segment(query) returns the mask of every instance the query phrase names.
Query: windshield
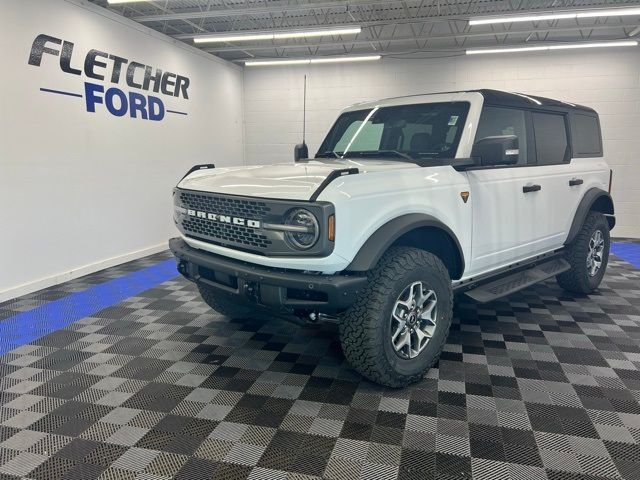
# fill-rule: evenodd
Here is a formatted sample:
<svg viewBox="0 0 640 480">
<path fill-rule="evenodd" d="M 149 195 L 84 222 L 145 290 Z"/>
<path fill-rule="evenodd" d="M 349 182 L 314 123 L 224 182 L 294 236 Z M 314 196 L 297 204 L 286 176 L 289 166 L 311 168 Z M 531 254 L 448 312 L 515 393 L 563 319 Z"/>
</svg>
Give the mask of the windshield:
<svg viewBox="0 0 640 480">
<path fill-rule="evenodd" d="M 447 102 L 394 106 L 346 112 L 339 117 L 322 144 L 315 158 L 383 157 L 409 161 L 428 158 L 454 158 L 464 126 L 469 108 L 469 102 Z"/>
</svg>

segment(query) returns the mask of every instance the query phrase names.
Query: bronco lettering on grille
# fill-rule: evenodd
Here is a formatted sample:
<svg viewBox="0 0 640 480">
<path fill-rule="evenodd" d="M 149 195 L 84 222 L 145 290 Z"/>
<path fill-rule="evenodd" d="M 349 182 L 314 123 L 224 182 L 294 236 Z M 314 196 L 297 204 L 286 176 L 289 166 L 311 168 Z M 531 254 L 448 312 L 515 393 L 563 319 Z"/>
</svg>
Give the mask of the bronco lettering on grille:
<svg viewBox="0 0 640 480">
<path fill-rule="evenodd" d="M 261 228 L 261 222 L 257 220 L 253 220 L 214 213 L 205 212 L 192 209 L 187 209 L 187 214 L 192 217 L 201 218 L 222 223 L 244 226 L 255 229 Z"/>
</svg>

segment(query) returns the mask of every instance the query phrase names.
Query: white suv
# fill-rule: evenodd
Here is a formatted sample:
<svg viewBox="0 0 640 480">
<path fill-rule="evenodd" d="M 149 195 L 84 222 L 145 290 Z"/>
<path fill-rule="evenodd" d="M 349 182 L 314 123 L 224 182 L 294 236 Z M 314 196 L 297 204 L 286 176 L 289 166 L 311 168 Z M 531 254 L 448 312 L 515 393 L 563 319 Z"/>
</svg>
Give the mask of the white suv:
<svg viewBox="0 0 640 480">
<path fill-rule="evenodd" d="M 349 107 L 339 116 L 312 161 L 303 157 L 307 146 L 296 146 L 296 163 L 215 169 L 212 165 L 196 166 L 181 180 L 174 192 L 175 222 L 182 236 L 169 241 L 182 275 L 196 282 L 204 300 L 216 311 L 238 317 L 258 310 L 315 321 L 325 315 L 338 319 L 344 354 L 354 368 L 370 379 L 388 386 L 402 386 L 418 379 L 437 361 L 451 324 L 453 293 L 462 292 L 483 303 L 554 276 L 565 290 L 585 294 L 597 288 L 605 273 L 609 251 L 609 231 L 615 224 L 613 203 L 610 194 L 611 172 L 603 157 L 598 114 L 590 108 L 534 96 L 489 90 L 480 90 L 393 98 Z"/>
</svg>

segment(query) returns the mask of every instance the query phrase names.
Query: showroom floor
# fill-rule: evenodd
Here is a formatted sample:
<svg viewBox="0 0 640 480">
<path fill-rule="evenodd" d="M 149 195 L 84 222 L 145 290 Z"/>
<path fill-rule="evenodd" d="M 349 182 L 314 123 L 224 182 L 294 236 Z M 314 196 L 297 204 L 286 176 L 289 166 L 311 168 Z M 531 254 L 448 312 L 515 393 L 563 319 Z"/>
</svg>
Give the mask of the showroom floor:
<svg viewBox="0 0 640 480">
<path fill-rule="evenodd" d="M 517 479 L 640 478 L 640 243 L 616 242 L 608 273 L 598 294 L 574 298 L 549 281 L 497 302 L 481 305 L 462 297 L 456 309 L 452 331 L 439 364 L 422 382 L 404 390 L 383 389 L 363 380 L 344 363 L 333 324 L 298 326 L 282 321 L 229 320 L 210 311 L 199 298 L 193 285 L 175 275 L 175 264 L 167 254 L 159 254 L 33 294 L 0 305 L 0 480 L 19 478 L 42 479 L 214 479 L 384 479 L 388 478 Z"/>
</svg>

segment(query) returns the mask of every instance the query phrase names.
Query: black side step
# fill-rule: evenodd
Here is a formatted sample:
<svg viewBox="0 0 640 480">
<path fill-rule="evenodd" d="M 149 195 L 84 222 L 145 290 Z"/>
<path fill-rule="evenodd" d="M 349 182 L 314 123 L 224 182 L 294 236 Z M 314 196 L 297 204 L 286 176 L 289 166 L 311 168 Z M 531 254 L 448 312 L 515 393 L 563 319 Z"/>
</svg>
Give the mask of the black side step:
<svg viewBox="0 0 640 480">
<path fill-rule="evenodd" d="M 556 258 L 525 270 L 517 272 L 482 285 L 466 292 L 466 295 L 481 303 L 485 303 L 502 297 L 523 289 L 570 269 L 570 265 L 562 258 Z"/>
</svg>

